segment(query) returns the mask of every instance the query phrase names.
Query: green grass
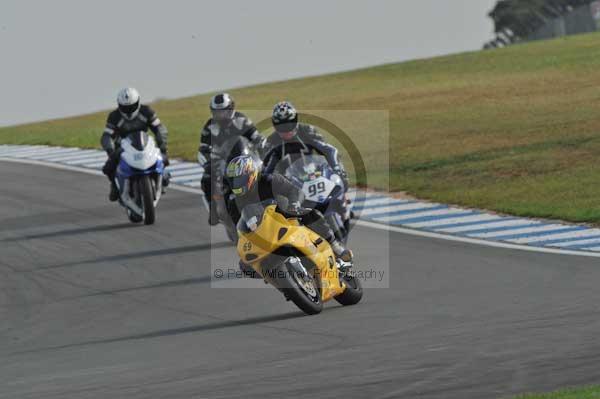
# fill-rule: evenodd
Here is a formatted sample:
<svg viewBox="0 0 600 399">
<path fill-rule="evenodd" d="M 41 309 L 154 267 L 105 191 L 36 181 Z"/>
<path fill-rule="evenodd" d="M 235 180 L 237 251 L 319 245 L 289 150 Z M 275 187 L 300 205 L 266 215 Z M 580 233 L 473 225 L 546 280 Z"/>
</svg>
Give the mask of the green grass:
<svg viewBox="0 0 600 399">
<path fill-rule="evenodd" d="M 528 394 L 517 397 L 513 399 L 600 399 L 600 387 L 587 387 L 585 388 L 575 389 L 571 389 L 559 391 L 553 393 L 541 394 Z"/>
<path fill-rule="evenodd" d="M 370 175 L 367 185 L 386 188 L 385 176 L 389 171 L 391 191 L 405 191 L 420 198 L 488 209 L 525 216 L 557 218 L 581 222 L 600 222 L 600 34 L 590 34 L 484 52 L 476 52 L 383 66 L 337 74 L 287 81 L 231 90 L 241 109 L 269 109 L 278 100 L 288 98 L 300 109 L 325 110 L 389 110 L 390 158 L 388 170 L 386 157 L 381 157 L 381 142 L 386 139 L 379 119 L 357 116 L 349 124 L 348 132 L 362 150 Z M 0 143 L 30 144 L 37 143 L 97 148 L 106 112 L 78 117 L 0 129 Z M 210 94 L 175 100 L 160 101 L 153 104 L 172 133 L 170 148 L 172 155 L 195 160 L 200 126 L 208 116 L 207 105 Z M 255 120 L 261 119 L 260 115 L 250 114 Z"/>
</svg>

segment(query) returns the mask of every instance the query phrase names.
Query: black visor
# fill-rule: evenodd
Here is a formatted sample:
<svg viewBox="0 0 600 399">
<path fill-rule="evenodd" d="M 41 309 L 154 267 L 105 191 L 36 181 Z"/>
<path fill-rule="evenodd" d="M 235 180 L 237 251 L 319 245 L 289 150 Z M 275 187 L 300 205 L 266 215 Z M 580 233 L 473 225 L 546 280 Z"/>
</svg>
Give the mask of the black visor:
<svg viewBox="0 0 600 399">
<path fill-rule="evenodd" d="M 287 123 L 276 124 L 274 127 L 277 132 L 282 133 L 287 133 L 291 132 L 295 130 L 298 124 L 297 122 L 285 122 Z"/>
<path fill-rule="evenodd" d="M 249 177 L 248 175 L 244 175 L 244 176 L 235 177 L 229 179 L 232 190 L 237 194 L 236 190 L 237 191 L 240 189 L 247 189 L 248 181 L 249 181 Z"/>
<path fill-rule="evenodd" d="M 218 121 L 227 121 L 232 119 L 233 117 L 234 112 L 232 109 L 228 109 L 214 110 L 214 108 L 211 112 L 214 119 Z"/>
<path fill-rule="evenodd" d="M 139 107 L 139 101 L 134 104 L 128 105 L 119 105 L 119 111 L 126 115 L 131 115 L 137 111 Z"/>
</svg>

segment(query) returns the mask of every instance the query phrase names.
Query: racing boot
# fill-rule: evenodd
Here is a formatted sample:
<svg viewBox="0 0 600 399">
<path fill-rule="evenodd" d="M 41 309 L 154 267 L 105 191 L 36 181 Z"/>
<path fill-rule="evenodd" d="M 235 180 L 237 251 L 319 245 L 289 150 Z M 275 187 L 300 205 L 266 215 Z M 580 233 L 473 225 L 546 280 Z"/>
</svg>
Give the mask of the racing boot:
<svg viewBox="0 0 600 399">
<path fill-rule="evenodd" d="M 114 181 L 111 181 L 110 186 L 109 200 L 110 202 L 114 202 L 118 200 L 119 198 L 119 192 L 116 185 Z"/>
<path fill-rule="evenodd" d="M 217 206 L 216 202 L 214 200 L 209 202 L 210 211 L 209 212 L 209 220 L 208 222 L 210 226 L 214 226 L 219 224 L 219 220 Z"/>
<path fill-rule="evenodd" d="M 171 177 L 171 173 L 169 172 L 165 172 L 162 178 L 162 187 L 161 194 L 165 194 L 166 192 L 166 188 L 169 186 Z"/>
<path fill-rule="evenodd" d="M 346 263 L 352 263 L 353 259 L 353 255 L 352 251 L 345 247 L 343 243 L 336 239 L 334 239 L 330 244 L 334 253 L 336 258 Z"/>
</svg>

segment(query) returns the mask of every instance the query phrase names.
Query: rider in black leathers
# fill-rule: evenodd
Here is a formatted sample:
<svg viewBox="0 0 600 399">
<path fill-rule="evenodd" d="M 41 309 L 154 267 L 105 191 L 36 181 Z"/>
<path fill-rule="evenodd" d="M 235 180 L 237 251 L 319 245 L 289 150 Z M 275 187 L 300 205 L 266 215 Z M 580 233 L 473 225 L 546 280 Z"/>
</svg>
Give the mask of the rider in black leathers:
<svg viewBox="0 0 600 399">
<path fill-rule="evenodd" d="M 169 165 L 167 150 L 167 144 L 168 132 L 166 127 L 162 123 L 155 112 L 148 106 L 140 103 L 140 96 L 136 89 L 130 88 L 125 88 L 120 91 L 117 98 L 118 108 L 111 112 L 108 117 L 105 128 L 101 137 L 101 145 L 108 155 L 108 159 L 102 169 L 104 174 L 108 177 L 111 184 L 111 188 L 109 198 L 110 201 L 116 201 L 119 195 L 114 180 L 121 153 L 120 144 L 121 140 L 131 133 L 135 132 L 151 130 L 154 134 L 156 138 L 156 142 L 161 152 L 165 166 Z"/>
<path fill-rule="evenodd" d="M 276 104 L 273 111 L 272 120 L 275 130 L 276 131 L 267 138 L 267 145 L 268 151 L 263 161 L 264 165 L 264 173 L 269 174 L 275 172 L 283 173 L 288 165 L 284 164 L 280 166 L 281 161 L 291 154 L 305 153 L 306 154 L 316 151 L 325 157 L 332 168 L 342 179 L 344 184 L 344 189 L 348 190 L 348 181 L 347 174 L 342 164 L 339 159 L 338 150 L 333 146 L 325 142 L 323 136 L 318 133 L 315 127 L 307 124 L 298 123 L 298 113 L 291 103 L 287 102 L 281 102 Z"/>
<path fill-rule="evenodd" d="M 203 165 L 204 173 L 201 182 L 201 187 L 204 193 L 206 201 L 209 205 L 209 225 L 215 225 L 219 223 L 216 207 L 216 205 L 212 200 L 212 195 L 217 179 L 216 170 L 213 169 L 213 162 L 211 162 L 211 154 L 213 151 L 213 147 L 219 146 L 232 138 L 242 136 L 246 138 L 261 152 L 265 146 L 265 138 L 259 133 L 251 120 L 242 113 L 235 110 L 235 103 L 232 97 L 226 93 L 216 94 L 211 100 L 210 107 L 212 116 L 205 124 L 201 132 L 201 136 L 198 157 L 198 161 Z"/>
</svg>

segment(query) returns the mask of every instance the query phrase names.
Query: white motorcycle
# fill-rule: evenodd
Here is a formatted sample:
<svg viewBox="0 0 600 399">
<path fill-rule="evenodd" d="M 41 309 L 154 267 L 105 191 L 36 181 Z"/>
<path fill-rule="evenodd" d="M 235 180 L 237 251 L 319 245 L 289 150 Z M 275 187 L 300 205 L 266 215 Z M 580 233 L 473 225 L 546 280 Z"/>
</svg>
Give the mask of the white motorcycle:
<svg viewBox="0 0 600 399">
<path fill-rule="evenodd" d="M 119 202 L 126 210 L 129 220 L 134 223 L 143 223 L 147 225 L 153 224 L 155 220 L 156 208 L 161 197 L 165 183 L 165 177 L 168 184 L 168 177 L 160 150 L 156 146 L 155 140 L 145 132 L 141 131 L 129 135 L 121 141 L 121 148 L 120 161 L 116 173 L 115 182 L 119 192 Z"/>
<path fill-rule="evenodd" d="M 302 189 L 305 195 L 303 206 L 319 210 L 324 216 L 337 238 L 343 242 L 347 241 L 350 230 L 351 213 L 342 179 L 331 167 L 324 156 L 317 154 L 299 156 L 285 171 L 285 176 Z"/>
</svg>

